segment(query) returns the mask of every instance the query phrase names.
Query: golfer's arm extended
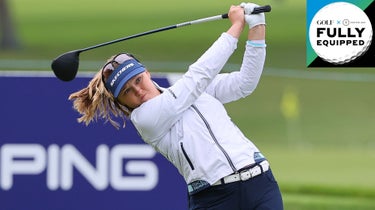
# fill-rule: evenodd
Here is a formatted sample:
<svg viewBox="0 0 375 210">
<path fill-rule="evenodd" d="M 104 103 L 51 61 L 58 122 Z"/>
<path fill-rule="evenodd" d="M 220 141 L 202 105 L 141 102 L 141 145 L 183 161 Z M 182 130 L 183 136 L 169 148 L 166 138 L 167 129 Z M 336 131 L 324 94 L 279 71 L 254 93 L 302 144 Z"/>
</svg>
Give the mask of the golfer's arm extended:
<svg viewBox="0 0 375 210">
<path fill-rule="evenodd" d="M 246 43 L 246 49 L 243 57 L 243 61 L 241 66 L 240 71 L 231 72 L 230 74 L 220 74 L 215 78 L 207 89 L 206 92 L 212 95 L 216 98 L 223 103 L 226 103 L 240 99 L 249 95 L 254 91 L 258 83 L 262 73 L 266 56 L 266 52 L 265 45 L 256 47 Z M 248 35 L 248 39 L 254 41 L 258 41 L 265 44 L 265 29 L 264 25 L 260 25 L 254 27 L 249 30 Z"/>
</svg>

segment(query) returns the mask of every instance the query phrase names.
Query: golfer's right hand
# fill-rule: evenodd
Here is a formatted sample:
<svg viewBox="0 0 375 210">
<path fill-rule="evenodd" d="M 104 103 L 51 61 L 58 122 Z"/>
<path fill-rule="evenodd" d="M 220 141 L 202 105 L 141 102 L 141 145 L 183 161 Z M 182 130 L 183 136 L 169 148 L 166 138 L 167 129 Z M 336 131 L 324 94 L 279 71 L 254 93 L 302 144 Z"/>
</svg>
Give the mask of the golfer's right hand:
<svg viewBox="0 0 375 210">
<path fill-rule="evenodd" d="M 255 26 L 263 24 L 265 25 L 265 17 L 264 13 L 255 14 L 251 14 L 254 10 L 254 8 L 259 7 L 259 5 L 252 3 L 244 3 L 244 2 L 239 5 L 243 8 L 244 8 L 245 16 L 245 20 L 247 24 L 248 24 L 250 29 L 254 27 Z"/>
<path fill-rule="evenodd" d="M 246 22 L 245 23 L 244 11 L 242 7 L 232 5 L 230 8 L 228 13 L 228 17 L 232 24 L 230 28 L 226 32 L 236 38 L 239 38 L 245 26 Z"/>
<path fill-rule="evenodd" d="M 244 10 L 240 6 L 236 6 L 232 5 L 228 13 L 229 19 L 232 23 L 233 24 L 245 24 L 244 17 Z"/>
</svg>

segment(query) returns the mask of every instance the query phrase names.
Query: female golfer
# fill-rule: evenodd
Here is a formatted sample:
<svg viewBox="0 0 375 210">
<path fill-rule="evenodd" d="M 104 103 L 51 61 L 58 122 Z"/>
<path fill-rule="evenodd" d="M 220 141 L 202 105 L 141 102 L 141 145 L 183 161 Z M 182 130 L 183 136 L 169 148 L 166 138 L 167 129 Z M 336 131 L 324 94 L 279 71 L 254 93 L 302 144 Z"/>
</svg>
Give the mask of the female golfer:
<svg viewBox="0 0 375 210">
<path fill-rule="evenodd" d="M 283 209 L 281 193 L 271 171 L 269 163 L 259 150 L 238 128 L 231 120 L 226 111 L 223 104 L 248 96 L 254 91 L 260 78 L 265 60 L 265 14 L 250 15 L 256 5 L 251 3 L 244 3 L 239 6 L 231 6 L 228 14 L 231 25 L 196 62 L 192 64 L 182 78 L 170 87 L 166 88 L 159 87 L 151 78 L 149 71 L 130 54 L 122 53 L 112 57 L 108 61 L 92 80 L 87 87 L 71 95 L 69 99 L 74 101 L 74 108 L 83 115 L 78 120 L 87 124 L 99 117 L 109 121 L 118 128 L 119 124 L 112 119 L 116 117 L 128 117 L 145 141 L 163 155 L 176 167 L 187 183 L 187 190 L 189 194 L 189 209 L 203 209 L 230 210 L 243 209 L 250 210 Z M 240 70 L 232 73 L 219 73 L 236 48 L 238 40 L 247 22 L 249 26 L 245 52 Z"/>
</svg>

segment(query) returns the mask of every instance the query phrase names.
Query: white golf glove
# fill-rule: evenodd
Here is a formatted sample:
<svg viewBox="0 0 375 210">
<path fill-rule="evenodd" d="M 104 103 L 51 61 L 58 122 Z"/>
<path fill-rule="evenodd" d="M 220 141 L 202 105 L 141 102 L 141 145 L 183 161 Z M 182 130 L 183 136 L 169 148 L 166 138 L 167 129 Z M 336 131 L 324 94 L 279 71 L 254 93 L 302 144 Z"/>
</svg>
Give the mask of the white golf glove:
<svg viewBox="0 0 375 210">
<path fill-rule="evenodd" d="M 263 24 L 265 25 L 265 17 L 264 13 L 255 14 L 251 14 L 253 11 L 255 7 L 259 7 L 259 5 L 252 3 L 244 3 L 244 2 L 239 5 L 243 8 L 244 8 L 245 15 L 245 19 L 246 23 L 249 25 L 249 28 L 253 28 L 255 26 Z"/>
</svg>

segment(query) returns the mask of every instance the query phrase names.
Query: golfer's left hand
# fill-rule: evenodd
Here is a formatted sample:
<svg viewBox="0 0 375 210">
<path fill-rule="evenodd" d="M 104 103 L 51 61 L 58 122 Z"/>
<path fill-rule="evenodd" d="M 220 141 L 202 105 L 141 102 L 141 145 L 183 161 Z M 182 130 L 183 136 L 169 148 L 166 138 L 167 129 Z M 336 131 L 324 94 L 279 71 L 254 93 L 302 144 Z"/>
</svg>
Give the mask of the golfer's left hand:
<svg viewBox="0 0 375 210">
<path fill-rule="evenodd" d="M 254 8 L 259 7 L 259 5 L 252 3 L 244 3 L 244 2 L 239 5 L 243 8 L 244 8 L 245 16 L 245 20 L 247 24 L 248 24 L 250 29 L 254 27 L 255 26 L 263 24 L 263 25 L 267 24 L 265 22 L 265 17 L 264 13 L 255 14 L 251 14 L 254 10 Z"/>
</svg>

